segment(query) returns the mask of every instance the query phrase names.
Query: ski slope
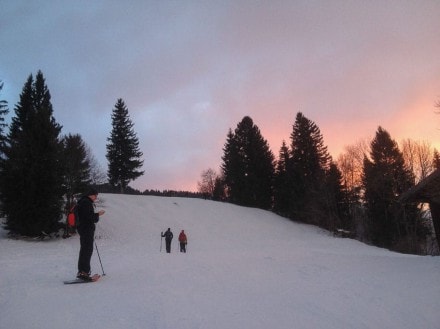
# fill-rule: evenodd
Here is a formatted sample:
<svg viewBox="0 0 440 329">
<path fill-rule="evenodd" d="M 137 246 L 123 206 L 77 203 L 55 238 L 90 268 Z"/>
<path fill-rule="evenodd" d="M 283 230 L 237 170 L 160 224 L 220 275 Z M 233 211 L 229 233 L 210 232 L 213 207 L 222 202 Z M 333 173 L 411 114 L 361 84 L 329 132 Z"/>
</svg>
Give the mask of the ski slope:
<svg viewBox="0 0 440 329">
<path fill-rule="evenodd" d="M 305 329 L 383 328 L 390 329 L 438 329 L 440 322 L 440 257 L 404 255 L 366 245 L 354 240 L 335 238 L 325 231 L 312 226 L 295 223 L 266 211 L 223 203 L 196 199 L 100 194 L 98 207 L 107 211 L 97 226 L 96 241 L 106 276 L 96 283 L 63 286 L 63 280 L 74 278 L 80 241 L 77 236 L 66 239 L 53 239 L 45 242 L 8 240 L 5 230 L 0 229 L 0 328 L 65 329 L 91 328 L 96 329 L 142 328 L 155 329 L 290 329 L 294 328 Z M 171 254 L 166 254 L 164 240 L 161 253 L 160 233 L 169 227 L 174 234 Z M 177 236 L 182 228 L 186 231 L 189 240 L 187 254 L 178 253 Z M 96 249 L 91 261 L 93 272 L 102 273 Z"/>
</svg>

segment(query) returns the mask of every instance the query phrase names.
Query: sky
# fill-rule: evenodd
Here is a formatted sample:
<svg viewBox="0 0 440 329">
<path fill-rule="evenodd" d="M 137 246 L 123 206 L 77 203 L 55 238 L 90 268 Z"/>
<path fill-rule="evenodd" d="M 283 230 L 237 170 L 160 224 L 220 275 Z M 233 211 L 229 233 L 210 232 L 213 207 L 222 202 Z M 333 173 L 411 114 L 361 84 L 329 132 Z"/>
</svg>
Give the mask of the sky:
<svg viewBox="0 0 440 329">
<path fill-rule="evenodd" d="M 96 246 L 91 261 L 91 273 L 107 274 L 95 283 L 64 285 L 62 281 L 75 279 L 79 246 L 78 234 L 66 239 L 46 239 L 42 242 L 10 239 L 0 225 L 0 310 L 1 328 L 40 329 L 75 329 L 82 328 L 105 329 L 137 328 L 160 329 L 271 329 L 378 329 L 438 329 L 440 302 L 440 257 L 405 255 L 368 245 L 352 239 L 335 238 L 331 233 L 314 226 L 294 222 L 264 210 L 193 198 L 173 198 L 111 194 L 100 194 L 97 207 L 106 211 L 97 224 L 95 235 Z M 159 236 L 168 226 L 174 234 L 170 253 L 165 253 L 165 242 Z M 179 253 L 177 238 L 183 228 L 188 238 L 187 253 Z"/>
<path fill-rule="evenodd" d="M 0 0 L 0 79 L 4 84 L 0 98 L 9 102 L 10 118 L 28 75 L 42 71 L 51 94 L 55 120 L 63 126 L 62 134 L 80 134 L 106 173 L 106 146 L 111 130 L 111 114 L 117 99 L 122 98 L 127 106 L 143 155 L 145 174 L 129 185 L 140 190 L 196 190 L 203 171 L 211 168 L 220 173 L 221 158 L 229 129 L 234 130 L 244 116 L 251 116 L 277 158 L 283 139 L 289 144 L 296 113 L 300 112 L 317 124 L 334 160 L 348 146 L 362 140 L 371 141 L 380 125 L 398 142 L 408 138 L 429 143 L 440 150 L 440 115 L 435 105 L 440 101 L 440 2 L 436 0 L 322 1 L 253 1 L 249 0 L 195 1 L 49 1 Z"/>
</svg>

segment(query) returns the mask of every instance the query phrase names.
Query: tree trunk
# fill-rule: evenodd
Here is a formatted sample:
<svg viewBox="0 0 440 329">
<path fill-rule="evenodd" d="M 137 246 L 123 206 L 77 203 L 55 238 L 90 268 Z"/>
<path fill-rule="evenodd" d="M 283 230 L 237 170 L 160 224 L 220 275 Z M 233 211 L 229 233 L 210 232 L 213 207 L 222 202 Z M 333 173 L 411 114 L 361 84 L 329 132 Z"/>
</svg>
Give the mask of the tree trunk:
<svg viewBox="0 0 440 329">
<path fill-rule="evenodd" d="M 439 203 L 432 201 L 431 201 L 429 205 L 430 205 L 431 214 L 434 227 L 435 235 L 436 233 L 436 239 L 439 247 L 440 249 L 440 203 Z"/>
</svg>

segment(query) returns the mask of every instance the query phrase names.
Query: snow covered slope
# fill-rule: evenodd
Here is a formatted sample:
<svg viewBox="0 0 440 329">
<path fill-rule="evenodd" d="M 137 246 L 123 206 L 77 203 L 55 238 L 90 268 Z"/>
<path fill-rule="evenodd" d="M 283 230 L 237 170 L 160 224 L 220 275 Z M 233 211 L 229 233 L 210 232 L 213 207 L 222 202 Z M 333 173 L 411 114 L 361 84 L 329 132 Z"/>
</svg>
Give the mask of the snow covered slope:
<svg viewBox="0 0 440 329">
<path fill-rule="evenodd" d="M 79 243 L 78 237 L 40 242 L 8 240 L 5 232 L 0 229 L 0 328 L 53 328 L 74 329 L 83 328 L 104 329 L 120 328 L 195 329 L 298 328 L 302 329 L 385 328 L 391 329 L 438 328 L 440 321 L 440 258 L 404 255 L 373 247 L 348 239 L 338 239 L 315 227 L 292 222 L 266 211 L 199 199 L 193 199 L 102 194 L 98 207 L 107 210 L 97 227 L 96 240 L 106 275 L 97 283 L 66 286 L 61 281 L 75 277 Z M 161 242 L 160 233 L 170 227 L 175 236 L 170 255 L 160 251 Z M 188 254 L 179 254 L 176 240 L 181 228 L 188 234 Z M 95 251 L 92 261 L 93 272 L 101 273 L 101 268 Z"/>
</svg>

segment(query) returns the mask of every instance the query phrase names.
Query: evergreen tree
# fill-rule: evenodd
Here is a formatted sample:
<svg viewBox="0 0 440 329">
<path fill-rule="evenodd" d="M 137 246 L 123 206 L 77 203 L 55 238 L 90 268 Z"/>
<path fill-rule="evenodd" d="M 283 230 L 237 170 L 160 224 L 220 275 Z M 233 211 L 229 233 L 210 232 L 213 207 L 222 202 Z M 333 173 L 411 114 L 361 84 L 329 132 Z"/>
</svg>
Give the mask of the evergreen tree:
<svg viewBox="0 0 440 329">
<path fill-rule="evenodd" d="M 15 112 L 7 139 L 7 144 L 5 148 L 5 159 L 0 177 L 1 183 L 1 198 L 6 219 L 6 228 L 14 233 L 30 236 L 40 236 L 42 232 L 49 233 L 58 231 L 61 216 L 63 199 L 61 154 L 62 148 L 58 137 L 62 127 L 54 120 L 50 94 L 41 71 L 39 71 L 34 80 L 31 74 L 23 87 L 19 102 L 15 108 Z"/>
<path fill-rule="evenodd" d="M 290 207 L 290 203 L 292 195 L 292 179 L 290 176 L 291 171 L 289 167 L 291 162 L 290 155 L 290 151 L 284 140 L 279 152 L 279 156 L 276 164 L 274 182 L 274 211 L 284 216 L 288 216 Z"/>
<path fill-rule="evenodd" d="M 133 124 L 130 119 L 127 107 L 122 99 L 118 99 L 112 113 L 112 129 L 110 137 L 107 139 L 109 143 L 107 145 L 108 175 L 110 185 L 119 187 L 121 193 L 123 193 L 127 187 L 129 182 L 143 175 L 144 171 L 137 170 L 142 167 L 143 163 L 140 159 L 143 155 L 139 148 L 139 142 L 133 128 Z"/>
<path fill-rule="evenodd" d="M 349 218 L 349 203 L 346 196 L 344 187 L 342 183 L 342 174 L 335 163 L 331 162 L 328 172 L 326 170 L 326 178 L 325 185 L 327 216 L 324 217 L 321 225 L 332 231 L 339 228 L 350 230 L 351 226 Z"/>
<path fill-rule="evenodd" d="M 4 129 L 8 126 L 5 122 L 4 116 L 5 116 L 9 113 L 8 104 L 6 100 L 0 100 L 0 162 L 3 158 L 3 154 L 5 145 L 6 137 Z M 3 84 L 0 79 L 0 93 L 3 88 Z"/>
<path fill-rule="evenodd" d="M 266 140 L 261 135 L 259 128 L 255 125 L 250 117 L 245 116 L 235 129 L 234 133 L 230 130 L 225 144 L 222 168 L 225 181 L 230 201 L 242 205 L 259 207 L 265 209 L 271 208 L 272 202 L 272 184 L 274 173 L 274 158 Z"/>
<path fill-rule="evenodd" d="M 325 209 L 325 205 L 327 201 L 325 195 L 325 184 L 326 172 L 329 168 L 331 158 L 323 141 L 322 135 L 317 125 L 299 112 L 296 117 L 291 136 L 291 157 L 290 176 L 292 180 L 291 217 L 306 222 L 319 225 L 322 218 L 326 216 Z"/>
<path fill-rule="evenodd" d="M 383 247 L 391 248 L 397 241 L 408 233 L 410 226 L 414 227 L 417 214 L 417 208 L 412 205 L 408 206 L 404 209 L 399 206 L 397 199 L 401 194 L 412 186 L 414 180 L 409 170 L 405 167 L 404 162 L 403 155 L 398 148 L 397 143 L 392 139 L 388 132 L 381 127 L 379 127 L 374 138 L 371 143 L 370 160 L 365 156 L 364 163 L 364 170 L 363 183 L 365 191 L 365 200 L 369 215 L 369 230 L 372 242 L 376 245 Z"/>
<path fill-rule="evenodd" d="M 91 184 L 91 166 L 87 151 L 87 147 L 79 134 L 74 135 L 70 134 L 63 138 L 62 142 L 63 144 L 63 161 L 65 169 L 65 174 L 64 178 L 67 198 L 67 207 L 69 208 L 73 201 L 75 194 L 84 192 L 87 187 Z"/>
<path fill-rule="evenodd" d="M 240 199 L 238 196 L 238 191 L 241 185 L 243 185 L 242 178 L 245 176 L 244 167 L 240 162 L 239 153 L 239 148 L 236 142 L 234 133 L 233 133 L 232 129 L 229 129 L 225 145 L 223 149 L 224 154 L 222 157 L 223 162 L 221 166 L 222 173 L 223 177 L 223 184 L 225 188 L 226 196 L 229 201 L 233 203 L 239 203 Z"/>
<path fill-rule="evenodd" d="M 226 189 L 224 181 L 224 178 L 220 176 L 217 176 L 214 183 L 213 200 L 219 201 L 223 201 L 226 200 Z"/>
</svg>

